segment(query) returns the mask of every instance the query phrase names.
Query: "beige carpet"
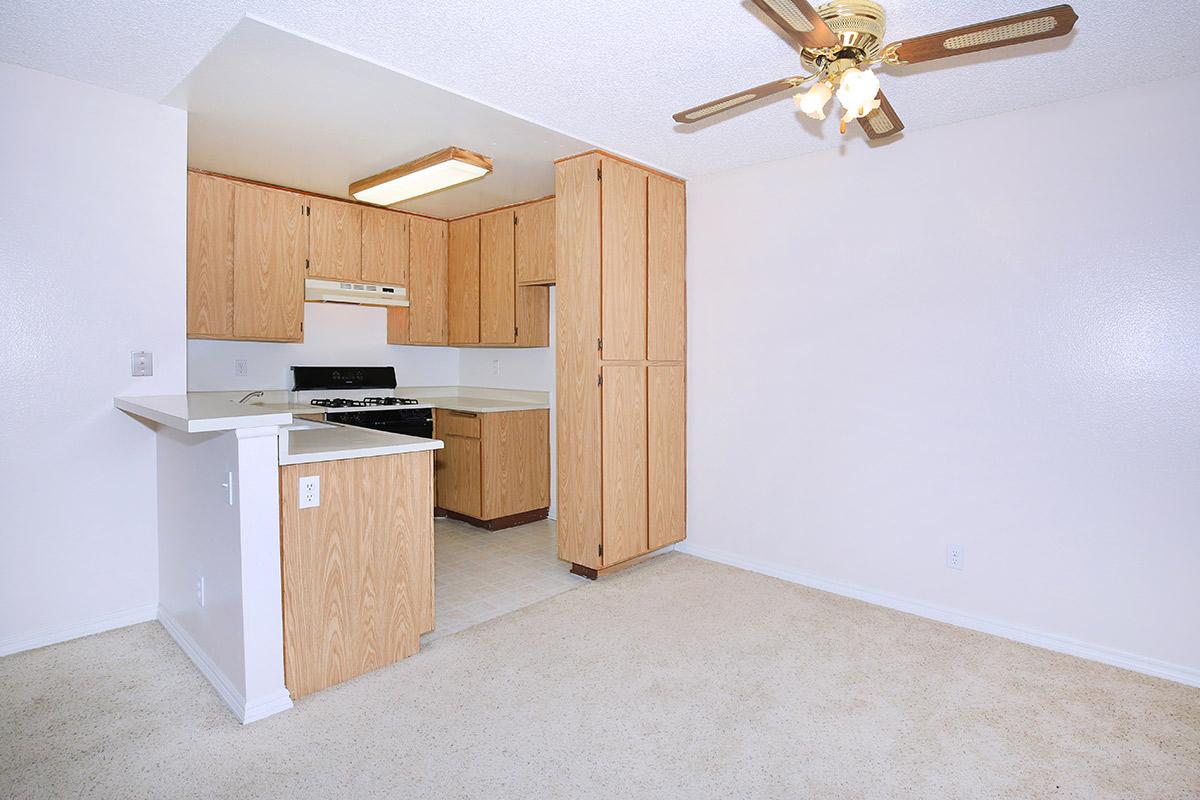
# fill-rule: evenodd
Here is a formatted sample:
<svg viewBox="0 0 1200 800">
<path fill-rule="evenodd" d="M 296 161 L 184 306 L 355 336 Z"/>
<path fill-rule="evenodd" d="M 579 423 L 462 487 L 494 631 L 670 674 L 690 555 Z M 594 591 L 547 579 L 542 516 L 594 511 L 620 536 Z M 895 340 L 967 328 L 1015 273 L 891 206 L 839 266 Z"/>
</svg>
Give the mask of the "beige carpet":
<svg viewBox="0 0 1200 800">
<path fill-rule="evenodd" d="M 435 642 L 412 659 L 308 698 L 291 711 L 243 729 L 155 622 L 0 660 L 0 797 L 551 798 L 1200 798 L 1200 691 L 927 621 L 678 554 L 673 554 Z"/>
</svg>

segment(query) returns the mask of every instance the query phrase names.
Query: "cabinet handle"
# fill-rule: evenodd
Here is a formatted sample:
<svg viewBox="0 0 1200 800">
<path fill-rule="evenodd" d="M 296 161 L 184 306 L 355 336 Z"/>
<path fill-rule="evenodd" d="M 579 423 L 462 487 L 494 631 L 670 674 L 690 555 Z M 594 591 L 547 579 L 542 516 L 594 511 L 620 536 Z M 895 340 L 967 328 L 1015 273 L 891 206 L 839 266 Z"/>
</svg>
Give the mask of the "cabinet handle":
<svg viewBox="0 0 1200 800">
<path fill-rule="evenodd" d="M 452 416 L 475 418 L 477 417 L 477 413 L 471 412 L 466 412 L 451 410 L 448 413 Z"/>
</svg>

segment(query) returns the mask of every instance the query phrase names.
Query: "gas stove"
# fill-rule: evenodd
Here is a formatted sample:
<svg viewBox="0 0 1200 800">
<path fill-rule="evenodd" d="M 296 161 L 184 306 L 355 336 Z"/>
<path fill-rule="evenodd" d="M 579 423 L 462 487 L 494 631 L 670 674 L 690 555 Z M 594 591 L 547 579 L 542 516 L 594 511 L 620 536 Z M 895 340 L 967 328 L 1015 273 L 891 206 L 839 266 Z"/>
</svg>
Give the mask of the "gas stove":
<svg viewBox="0 0 1200 800">
<path fill-rule="evenodd" d="M 418 404 L 418 400 L 411 398 L 389 397 L 366 397 L 361 399 L 339 398 L 322 398 L 310 400 L 311 405 L 320 407 L 329 408 L 376 407 L 382 407 Z"/>
</svg>

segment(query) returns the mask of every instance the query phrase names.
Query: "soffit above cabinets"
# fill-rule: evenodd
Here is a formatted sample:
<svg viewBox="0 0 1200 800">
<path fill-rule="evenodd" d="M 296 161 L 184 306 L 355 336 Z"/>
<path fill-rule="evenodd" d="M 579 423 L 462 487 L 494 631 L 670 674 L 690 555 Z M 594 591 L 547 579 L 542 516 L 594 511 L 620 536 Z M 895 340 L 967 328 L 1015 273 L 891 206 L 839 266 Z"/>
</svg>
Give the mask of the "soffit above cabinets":
<svg viewBox="0 0 1200 800">
<path fill-rule="evenodd" d="M 243 19 L 168 98 L 167 103 L 188 109 L 188 166 L 337 197 L 347 197 L 348 184 L 451 145 L 486 154 L 494 161 L 493 172 L 478 180 L 395 204 L 392 208 L 446 218 L 456 217 L 554 193 L 554 159 L 589 149 L 591 145 L 386 68 L 250 19 Z"/>
</svg>

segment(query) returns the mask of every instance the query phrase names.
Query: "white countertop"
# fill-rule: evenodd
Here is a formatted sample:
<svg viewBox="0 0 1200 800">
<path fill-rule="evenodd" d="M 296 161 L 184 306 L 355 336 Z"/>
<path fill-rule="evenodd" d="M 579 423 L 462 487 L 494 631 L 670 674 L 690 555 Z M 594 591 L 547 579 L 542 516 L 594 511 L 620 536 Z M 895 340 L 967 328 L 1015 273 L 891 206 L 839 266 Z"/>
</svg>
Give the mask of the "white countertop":
<svg viewBox="0 0 1200 800">
<path fill-rule="evenodd" d="M 541 402 L 455 396 L 451 397 L 420 398 L 422 404 L 415 406 L 400 406 L 401 408 L 426 407 L 476 413 L 487 413 L 528 410 L 549 409 L 551 405 L 547 402 Z"/>
<path fill-rule="evenodd" d="M 285 404 L 240 404 L 223 397 L 215 397 L 206 393 L 190 393 L 186 395 L 130 396 L 114 398 L 114 406 L 131 414 L 157 422 L 178 430 L 191 433 L 232 430 L 242 428 L 283 425 L 292 422 L 292 406 Z"/>
<path fill-rule="evenodd" d="M 281 427 L 279 437 L 279 463 L 283 465 L 308 463 L 441 449 L 444 445 L 442 441 L 349 426 L 327 423 L 301 421 L 294 424 Z"/>
</svg>

